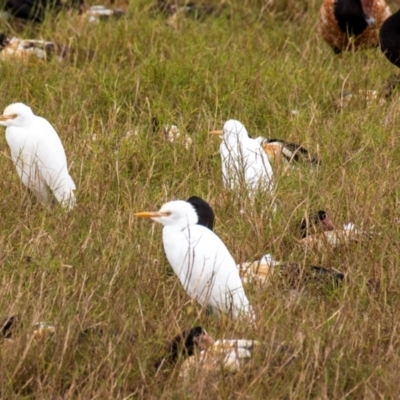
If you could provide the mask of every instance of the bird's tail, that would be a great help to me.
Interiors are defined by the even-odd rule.
[[[74,193],[76,187],[70,175],[63,183],[56,188],[52,190],[54,195],[59,203],[68,211],[72,210],[76,205],[76,199]]]

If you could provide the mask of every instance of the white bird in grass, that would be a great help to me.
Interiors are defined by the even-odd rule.
[[[67,160],[63,146],[57,133],[50,123],[44,118],[34,115],[31,108],[22,103],[15,103],[8,106],[0,117],[0,125],[6,126],[6,139],[11,151],[11,156],[23,184],[31,190],[42,203],[49,204],[51,197],[50,190],[64,208],[71,209],[75,206],[76,202],[74,194],[76,187],[68,171]]]
[[[266,188],[273,196],[274,190],[273,170],[268,158],[260,144],[255,140],[250,138],[244,125],[235,120],[228,120],[224,125],[223,131],[211,131],[210,134],[219,135],[223,140],[220,146],[220,150],[222,162],[222,168],[223,180],[225,187],[234,190],[240,189],[243,183],[252,197],[260,189]]]
[[[185,201],[178,200],[165,203],[158,212],[138,212],[135,216],[151,218],[163,225],[163,245],[168,260],[188,295],[199,302],[203,307],[211,306],[214,312],[221,312],[229,314],[235,319],[246,316],[253,322],[254,314],[247,298],[234,260],[225,245],[218,236],[209,229],[201,225],[197,225],[198,216],[193,205]]]

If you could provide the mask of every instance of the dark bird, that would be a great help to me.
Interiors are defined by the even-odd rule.
[[[318,30],[321,36],[332,48],[337,55],[345,50],[364,48],[377,47],[379,43],[378,32],[383,23],[391,14],[390,10],[384,0],[324,0],[320,10]]]
[[[200,326],[196,326],[189,330],[185,330],[179,333],[168,345],[166,350],[166,354],[154,364],[155,368],[158,370],[161,366],[165,364],[170,366],[174,366],[180,357],[185,358],[193,355],[195,351],[195,347],[197,346],[201,349],[208,347],[208,341],[213,341],[206,331]]]
[[[0,340],[3,339],[11,339],[14,333],[16,332],[20,329],[22,325],[19,316],[12,315],[14,316],[8,316],[3,318],[0,322]]]
[[[213,230],[215,221],[215,214],[211,206],[206,201],[199,197],[195,196],[191,196],[187,201],[194,207],[198,216],[198,225],[201,225]]]
[[[321,227],[323,231],[334,231],[335,227],[332,221],[326,212],[322,210],[317,211],[319,212],[309,214],[307,217],[302,219],[300,226],[301,238],[305,238],[307,236],[311,233],[315,233],[317,231],[321,231]]]
[[[84,5],[84,0],[69,0],[65,1],[59,0],[6,0],[4,7],[4,11],[8,12],[14,17],[35,22],[42,22],[45,17],[46,11],[51,10],[59,12],[62,9],[74,8],[79,9]]]
[[[400,10],[395,13],[384,22],[380,30],[379,36],[380,42],[380,46],[382,51],[390,62],[400,68]]]

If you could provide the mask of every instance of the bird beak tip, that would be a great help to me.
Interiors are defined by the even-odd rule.
[[[0,121],[5,121],[13,119],[14,119],[18,116],[15,114],[12,114],[8,115],[0,115]]]

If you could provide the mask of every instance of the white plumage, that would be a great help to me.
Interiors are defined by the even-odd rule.
[[[222,168],[223,180],[225,187],[234,190],[240,189],[244,185],[252,196],[259,190],[266,189],[272,194],[274,194],[274,190],[273,171],[268,158],[261,146],[256,140],[250,138],[244,125],[235,120],[228,120],[224,125],[223,131],[212,131],[211,134],[220,135],[223,140],[220,146],[220,151],[222,163]]]
[[[188,295],[195,299],[203,306],[211,306],[213,311],[231,314],[234,319],[246,314],[252,321],[254,317],[253,312],[245,293],[235,262],[225,245],[217,235],[207,228],[197,224],[198,216],[193,206],[185,201],[172,201],[163,205],[158,212],[143,212],[135,214],[140,217],[149,217],[163,225],[163,245],[168,260]]]
[[[68,171],[67,161],[64,149],[58,134],[47,120],[33,114],[31,108],[22,103],[15,103],[8,106],[0,118],[0,124],[7,127],[6,132],[6,139],[11,151],[11,156],[23,184],[29,188],[42,203],[46,204],[50,202],[52,192],[55,197],[65,208],[70,209],[74,207],[76,203],[74,193],[76,187]]]

